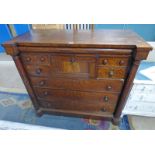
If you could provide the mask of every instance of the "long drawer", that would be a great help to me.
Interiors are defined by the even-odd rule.
[[[119,95],[118,93],[105,93],[97,92],[99,93],[93,92],[85,92],[79,91],[61,90],[51,89],[39,88],[35,88],[35,92],[37,95],[39,101],[44,101],[39,103],[45,103],[41,105],[50,108],[57,108],[68,109],[73,110],[71,109],[80,110],[97,111],[110,112],[114,112],[115,106],[116,106]]]
[[[101,91],[116,92],[120,92],[122,88],[124,81],[125,80],[97,80],[93,79],[87,80],[81,79],[76,80],[72,79],[66,79],[60,78],[54,79],[48,78],[34,77],[30,77],[32,84],[35,87],[49,88],[56,89],[67,89],[72,90],[89,91],[97,91],[95,92]]]
[[[68,102],[66,98],[65,102],[63,98],[63,100],[58,99],[60,100],[51,101],[39,100],[39,103],[42,108],[52,109],[55,110],[53,109],[66,110],[76,111],[91,112],[98,112],[107,113],[107,112],[112,114],[114,112],[115,106],[103,104],[99,103],[96,105],[92,103],[88,104],[84,104],[83,102],[71,102],[68,98]]]

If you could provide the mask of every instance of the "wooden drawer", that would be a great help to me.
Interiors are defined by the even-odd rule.
[[[46,89],[40,88],[41,89],[36,88],[35,91],[37,95],[39,100],[47,101],[47,102],[51,103],[51,106],[54,105],[59,107],[63,109],[64,108],[69,108],[67,109],[74,108],[77,110],[83,109],[84,110],[98,110],[107,111],[107,109],[103,109],[109,107],[109,110],[110,108],[112,113],[116,105],[119,95],[120,94],[114,93],[108,93],[84,92],[77,91],[63,90]]]
[[[79,103],[75,101],[75,100],[71,102],[71,100],[69,99],[56,99],[52,101],[49,101],[39,100],[39,103],[41,107],[51,109],[68,110],[75,111],[92,112],[101,112],[105,113],[106,112],[113,113],[115,109],[115,105],[112,105],[100,103],[95,104],[91,103],[87,104],[84,104],[84,102],[79,102]]]
[[[130,62],[130,57],[121,57],[117,56],[113,57],[105,57],[107,56],[100,58],[98,60],[98,65],[101,66],[128,66]]]
[[[37,53],[39,54],[35,54],[31,53],[33,54],[28,54],[22,53],[21,56],[22,60],[24,63],[25,64],[32,64],[45,65],[49,65],[50,63],[50,55],[45,53],[46,54]]]
[[[52,72],[52,77],[56,77],[57,78],[61,77],[68,78],[94,78],[95,76],[95,66],[96,60],[95,55],[91,54],[59,54],[54,54],[51,56]]]
[[[26,71],[27,71],[29,75],[33,76],[48,77],[50,73],[50,68],[47,66],[41,66],[29,65],[25,65]]]
[[[124,79],[127,73],[127,68],[125,67],[97,67],[97,78],[103,78],[118,79]]]
[[[82,80],[64,79],[59,78],[57,79],[51,79],[36,77],[31,77],[31,81],[33,85],[33,86],[38,87],[48,88],[57,89],[67,89],[72,90],[89,91],[99,91],[104,92],[102,91],[116,92],[120,92],[122,88],[124,81],[125,80],[96,80],[92,79],[88,80]]]

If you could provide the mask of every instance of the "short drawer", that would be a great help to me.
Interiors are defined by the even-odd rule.
[[[45,65],[49,65],[50,63],[50,58],[49,54],[44,53],[46,54],[37,53],[39,54],[35,54],[31,53],[33,54],[28,54],[22,53],[21,56],[22,60],[24,63],[25,64],[32,64]]]
[[[33,85],[33,86],[38,87],[48,88],[57,89],[75,90],[86,91],[97,91],[95,92],[101,91],[116,92],[120,92],[123,86],[124,80],[96,80],[92,79],[88,80],[82,80],[64,79],[59,78],[55,79],[44,78],[36,77],[31,77],[31,81]]]
[[[98,59],[98,65],[101,66],[128,66],[130,62],[130,57],[121,57],[115,56],[117,57],[103,57]]]
[[[103,78],[118,79],[125,79],[127,72],[127,67],[97,67],[97,78]]]
[[[41,66],[29,65],[25,65],[25,68],[29,75],[33,76],[48,77],[50,73],[50,68],[47,66]]]
[[[99,109],[103,111],[107,111],[107,107],[112,110],[111,111],[112,113],[115,108],[119,95],[120,94],[114,93],[107,93],[85,92],[77,91],[63,90],[45,89],[35,89],[35,91],[39,100],[42,100],[51,103],[51,107],[54,103],[54,105],[59,107],[62,108],[76,108],[76,110],[94,110],[98,111]],[[50,104],[49,105],[50,107]]]

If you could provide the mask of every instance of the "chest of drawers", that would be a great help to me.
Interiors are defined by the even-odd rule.
[[[81,117],[97,119],[103,119],[111,121],[115,124],[119,123],[120,116],[125,103],[131,89],[133,80],[138,67],[141,60],[146,58],[151,48],[146,42],[132,31],[110,30],[82,31],[49,30],[34,30],[14,38],[14,39],[3,44],[6,50],[6,52],[12,56],[29,94],[38,115],[42,115],[43,113]]]

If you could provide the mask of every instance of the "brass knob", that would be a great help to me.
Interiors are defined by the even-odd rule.
[[[108,102],[109,100],[108,96],[104,96],[104,98],[103,98],[105,102]]]
[[[49,94],[48,91],[45,91],[44,94],[46,96]]]
[[[105,58],[102,62],[103,65],[106,65],[108,62]]]
[[[39,84],[41,86],[45,85],[45,81],[40,81]]]
[[[39,74],[41,73],[41,69],[39,67],[37,70],[36,68],[36,73]]]
[[[106,109],[104,108],[101,109],[102,112],[106,112]]]
[[[112,86],[108,85],[107,88],[107,90],[111,90],[112,88]]]
[[[119,65],[123,65],[124,63],[124,61],[122,60],[120,60]]]
[[[114,71],[110,71],[109,73],[109,77],[112,77],[114,75]]]
[[[28,56],[26,59],[27,62],[30,62],[31,60],[30,56],[29,58]]]
[[[46,60],[44,59],[46,58],[42,57],[40,59],[42,62]]]

